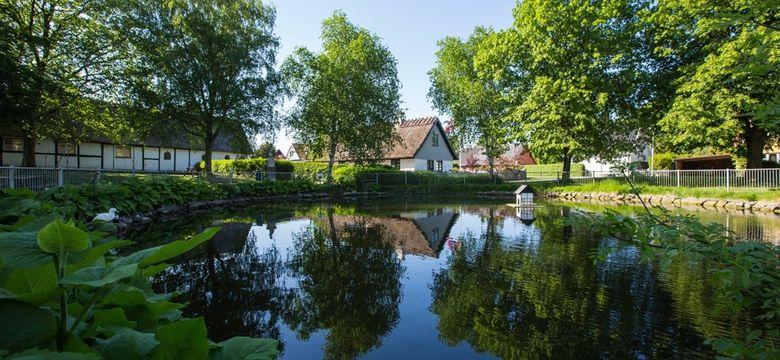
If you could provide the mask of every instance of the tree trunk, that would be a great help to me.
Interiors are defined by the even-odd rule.
[[[561,181],[565,183],[569,181],[571,177],[571,164],[572,158],[568,148],[564,150],[563,161],[563,165],[561,177]]]
[[[490,175],[491,179],[494,175],[495,161],[495,158],[492,156],[488,156],[489,175]]]
[[[208,135],[204,138],[205,150],[204,158],[205,164],[205,173],[212,173],[212,154],[213,150],[214,136]]]
[[[745,134],[746,152],[747,162],[746,167],[749,169],[761,168],[763,159],[763,151],[766,145],[767,139],[767,133],[753,124],[748,124]]]
[[[336,150],[335,145],[330,147],[328,155],[328,161],[326,179],[326,183],[330,185],[332,181],[333,163],[334,165],[335,153]]]
[[[35,147],[37,140],[35,136],[30,134],[25,133],[23,137],[23,157],[22,166],[29,167],[35,167],[36,165]]]

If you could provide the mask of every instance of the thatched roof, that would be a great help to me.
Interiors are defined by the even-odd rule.
[[[407,159],[414,158],[419,150],[421,149],[433,128],[437,126],[441,134],[441,138],[454,159],[458,158],[438,118],[439,117],[423,117],[412,119],[404,120],[395,127],[396,133],[399,135],[400,141],[396,142],[392,147],[384,152],[379,160],[402,159]],[[326,161],[326,158],[322,157],[315,159],[307,158],[307,148],[304,144],[294,143],[291,145],[302,160],[317,161]],[[339,152],[336,156],[336,161],[344,162],[353,161],[349,154],[344,152]]]

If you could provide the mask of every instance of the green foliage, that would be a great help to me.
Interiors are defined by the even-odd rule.
[[[556,164],[545,164],[529,165],[525,165],[523,169],[526,171],[527,176],[531,177],[536,176],[549,176],[554,175],[563,171],[563,165],[561,162]],[[584,164],[578,163],[571,165],[571,176],[583,176],[585,171]]]
[[[653,170],[671,170],[675,168],[675,159],[684,156],[679,154],[671,153],[654,153],[653,156]]]
[[[780,89],[777,85],[780,80],[780,31],[776,14],[778,3],[771,1],[752,1],[748,0],[728,1],[707,0],[693,2],[682,0],[658,1],[657,9],[645,17],[652,29],[652,48],[660,64],[671,64],[666,72],[673,74],[672,91],[668,97],[667,111],[660,123],[663,134],[660,140],[678,151],[688,151],[705,146],[710,146],[719,151],[727,151],[744,159],[748,168],[760,168],[763,149],[768,140],[776,139],[780,133]],[[660,76],[667,75],[662,70]]]
[[[263,158],[252,158],[248,159],[228,160],[212,160],[212,172],[228,172],[232,171],[237,172],[267,172],[267,159]],[[287,160],[275,160],[275,172],[294,172],[294,166],[292,162]],[[205,170],[205,161],[201,161],[196,164],[197,169]]]
[[[642,86],[644,63],[635,51],[642,46],[638,12],[647,3],[624,0],[555,2],[543,0],[527,0],[518,3],[514,11],[514,23],[512,27],[487,40],[476,60],[477,71],[492,79],[509,105],[506,118],[515,138],[528,141],[535,154],[540,158],[553,158],[563,162],[566,170],[571,162],[596,156],[609,160],[632,149],[637,139],[626,135],[645,126],[645,117],[639,115],[639,108],[645,95]]]
[[[120,29],[112,28],[108,20],[115,15],[115,8],[106,0],[0,1],[0,29],[3,35],[0,39],[0,128],[18,130],[25,135],[25,155],[23,161],[26,166],[36,166],[33,146],[37,138],[46,137],[72,141],[88,137],[97,132],[104,136],[119,137],[135,132],[128,119],[119,119],[118,114],[123,114],[123,108],[106,102],[115,97],[116,80],[129,54]]]
[[[723,355],[735,358],[771,359],[780,356],[778,349],[780,330],[777,325],[780,314],[780,274],[777,270],[780,265],[780,247],[770,243],[740,241],[720,224],[704,224],[692,216],[677,216],[662,210],[660,215],[648,211],[633,217],[625,216],[612,211],[599,215],[586,216],[582,220],[595,230],[636,246],[640,251],[659,260],[662,269],[667,272],[676,259],[707,264],[709,278],[714,286],[716,302],[722,311],[735,315],[747,315],[751,320],[753,329],[743,338],[725,337],[721,334],[705,334],[708,338],[706,342]],[[597,260],[603,260],[615,247],[601,249],[594,255]]]
[[[112,207],[117,208],[120,214],[127,215],[146,212],[165,205],[176,205],[194,201],[205,201],[243,197],[251,197],[281,195],[291,195],[303,192],[311,192],[315,186],[306,180],[284,181],[238,181],[234,183],[214,183],[189,177],[163,176],[159,177],[129,178],[119,183],[102,182],[95,184],[84,184],[77,186],[67,186],[50,189],[40,194],[40,199],[47,203],[56,204],[58,211],[80,219],[85,219]]]
[[[58,219],[49,223],[19,226],[15,232],[0,232],[0,240],[17,239],[2,246],[14,255],[15,261],[0,264],[0,302],[0,347],[14,356],[26,356],[38,358],[125,358],[145,358],[168,359],[181,358],[216,359],[252,357],[262,359],[274,359],[277,354],[277,341],[266,339],[236,338],[215,345],[206,338],[206,328],[202,318],[188,319],[181,316],[182,305],[171,302],[171,295],[154,293],[149,282],[150,275],[166,268],[164,262],[174,259],[212,238],[220,228],[211,228],[187,240],[182,240],[120,256],[114,250],[130,243],[113,239],[100,232],[86,232],[79,226]]]
[[[323,52],[316,53],[304,48],[298,48],[285,62],[282,68],[290,90],[297,100],[288,119],[296,140],[306,145],[310,156],[317,158],[325,155],[331,167],[337,156],[347,156],[355,161],[379,158],[384,149],[398,140],[394,127],[403,116],[399,91],[401,85],[397,75],[396,60],[378,36],[349,22],[345,14],[338,11],[323,21],[322,30]],[[327,181],[331,182],[332,168],[328,167],[326,173]]]
[[[218,136],[231,135],[241,145],[247,147],[245,133],[272,132],[278,125],[274,110],[282,84],[274,66],[279,39],[273,33],[275,8],[253,0],[239,0],[225,3],[202,0],[175,1],[135,0],[115,3],[121,9],[117,21],[123,32],[125,41],[130,43],[137,58],[127,72],[125,83],[128,95],[136,107],[154,116],[157,128],[161,124],[173,127],[178,132],[185,130],[189,136],[201,141],[206,153],[206,170],[211,171],[211,151]]]
[[[489,29],[477,27],[466,41],[453,37],[448,37],[438,42],[437,66],[429,72],[431,85],[428,95],[437,109],[452,116],[454,128],[460,141],[470,143],[475,142],[482,147],[488,158],[490,174],[493,174],[495,159],[505,151],[508,142],[509,130],[504,118],[509,110],[507,98],[501,95],[501,88],[496,78],[477,70],[474,57],[479,56],[479,51],[491,51],[493,47],[491,41],[500,35]]]

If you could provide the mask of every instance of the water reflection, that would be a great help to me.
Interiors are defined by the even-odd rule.
[[[499,205],[469,204],[392,204],[381,206],[340,205],[299,207],[279,206],[245,210],[172,226],[178,234],[196,232],[218,220],[224,227],[213,240],[156,278],[156,290],[181,293],[180,300],[190,303],[186,315],[205,317],[213,341],[236,336],[260,336],[280,339],[283,358],[476,358],[481,357],[524,358],[611,358],[712,357],[712,351],[702,342],[705,336],[719,335],[742,336],[743,323],[717,315],[706,279],[706,269],[679,258],[664,272],[636,251],[567,224],[564,220],[576,210],[565,206],[546,206],[525,212]],[[620,247],[604,262],[595,264],[589,255],[603,246]],[[173,236],[157,229],[146,234],[148,240],[165,241]]]

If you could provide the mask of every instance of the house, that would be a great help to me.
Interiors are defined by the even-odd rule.
[[[420,171],[449,172],[452,168],[452,164],[457,157],[442,126],[437,117],[425,117],[403,121],[396,126],[396,132],[401,140],[385,151],[379,159],[371,159],[373,162],[388,165],[404,171]],[[312,159],[308,157],[306,147],[301,144],[292,144],[287,154],[288,159],[292,161],[324,161],[324,159]],[[336,155],[336,162],[343,163],[355,162],[346,154]]]
[[[168,141],[155,138],[124,143],[115,143],[108,139],[99,137],[76,143],[66,142],[49,139],[39,139],[35,145],[36,167],[52,167],[149,171],[163,171],[180,172],[188,170],[204,158],[205,152],[203,147],[181,138]],[[0,135],[2,143],[0,154],[0,166],[21,166],[23,157],[23,137],[12,130],[1,130]],[[243,150],[249,148],[246,138],[236,139],[226,136],[219,136],[215,141],[212,152],[212,160],[244,158],[248,152]]]
[[[298,143],[292,143],[286,155],[287,160],[294,161],[308,161],[306,151],[305,145]]]
[[[508,146],[506,150],[494,160],[494,167],[498,169],[517,169],[526,165],[535,165],[536,161],[527,146],[523,144],[513,144]],[[484,152],[484,148],[480,147],[473,147],[462,150],[459,158],[460,163],[459,165],[462,170],[471,172],[480,171],[484,171],[488,169],[489,165],[488,157]]]

